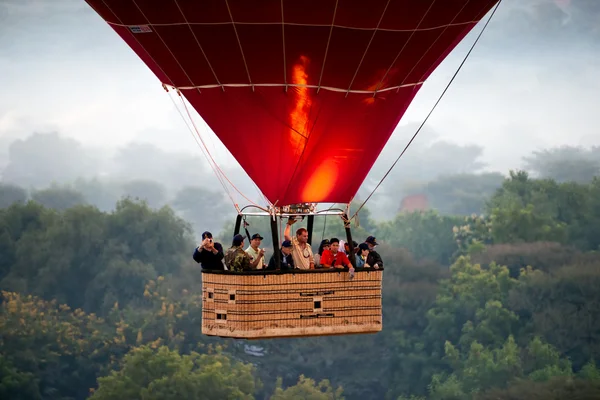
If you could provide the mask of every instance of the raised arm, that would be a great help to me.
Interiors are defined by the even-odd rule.
[[[291,227],[295,222],[295,220],[290,220],[289,218],[287,224],[286,222],[286,227],[284,231],[284,240],[288,240],[290,241],[292,240],[291,235]]]

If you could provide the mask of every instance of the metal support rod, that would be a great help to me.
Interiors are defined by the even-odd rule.
[[[354,248],[351,230],[350,226],[350,222],[345,222],[349,220],[348,219],[347,214],[344,214],[343,217],[344,225],[346,233],[346,237],[348,244],[349,248],[349,252],[348,257],[353,267],[356,267],[356,257],[354,252]]]
[[[307,223],[308,239],[308,243],[311,244],[312,244],[312,238],[314,222],[314,215],[310,215],[309,214]]]
[[[234,235],[232,236],[239,234],[241,226],[242,219],[242,215],[240,214],[236,217],[236,221],[234,231]]]
[[[279,269],[281,268],[281,263],[280,246],[278,234],[278,222],[276,217],[274,218],[270,218],[273,245],[274,253],[273,255],[275,260],[276,268]]]

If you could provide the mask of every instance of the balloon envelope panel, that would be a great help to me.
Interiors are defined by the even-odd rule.
[[[352,199],[423,82],[447,55],[497,2],[497,0],[258,0],[86,0],[102,16],[163,83],[178,88],[216,134],[269,200],[280,206],[302,202],[347,203]]]

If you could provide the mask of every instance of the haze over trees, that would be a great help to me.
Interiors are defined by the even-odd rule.
[[[424,172],[419,183],[393,195],[399,208],[400,196],[425,192],[429,202],[429,210],[393,212],[387,220],[374,221],[369,204],[360,214],[360,226],[352,229],[358,241],[371,234],[377,236],[386,264],[383,301],[384,331],[376,335],[257,341],[257,351],[249,351],[246,342],[201,336],[201,273],[190,256],[198,233],[209,227],[227,248],[233,227],[230,209],[217,188],[204,187],[201,181],[169,186],[143,175],[117,178],[93,173],[83,178],[51,169],[53,161],[31,158],[39,182],[26,173],[27,164],[20,160],[8,163],[12,176],[25,176],[26,184],[3,179],[0,189],[0,397],[26,399],[140,398],[353,399],[488,399],[585,397],[600,394],[600,341],[598,324],[600,271],[600,177],[576,180],[553,175],[549,166],[579,158],[593,150],[571,148],[563,158],[566,150],[543,151],[531,156],[537,161],[530,173],[515,170],[507,175],[456,169],[451,176]],[[323,237],[344,237],[342,224],[333,217],[315,224],[314,244]],[[420,149],[443,165],[443,144]],[[252,231],[268,232],[267,220],[249,219]],[[62,140],[57,134],[43,139]]]

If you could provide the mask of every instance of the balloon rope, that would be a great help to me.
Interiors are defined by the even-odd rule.
[[[360,211],[386,178],[410,146],[444,96],[458,74],[486,29],[489,23],[496,12],[502,0],[499,0],[487,21],[456,71],[440,96],[410,140],[401,153],[394,162],[376,186],[365,200],[356,211],[350,219],[352,219],[357,216]]]
[[[201,148],[213,170],[222,184],[225,190],[234,204],[234,207],[238,208],[224,181],[227,181],[231,187],[250,203],[261,210],[268,212],[268,211],[251,200],[246,196],[235,186],[218,165],[211,154],[202,137],[193,119],[180,91],[175,88],[185,110],[190,122],[193,127],[193,131],[184,116],[180,113],[186,125],[196,140],[199,139],[202,144]],[[178,107],[175,108],[179,111]]]
[[[225,183],[222,177],[219,173],[215,168],[208,155],[207,155],[198,138],[194,133],[190,125],[177,105],[175,101],[169,92],[165,85],[163,85],[169,96],[175,108],[181,117],[193,138],[205,157],[209,165],[215,174],[217,178],[221,184],[225,192],[232,202],[235,208],[236,204],[235,201],[229,189]]]
[[[222,171],[213,158],[203,140],[195,124],[187,106],[180,91],[178,90],[179,95],[185,110],[195,131],[206,150],[208,155],[214,164],[216,169],[219,171],[222,176],[231,186],[234,189],[245,199],[253,205],[258,208],[268,213],[268,210],[260,206],[251,200],[246,196],[227,178],[226,174]]]

